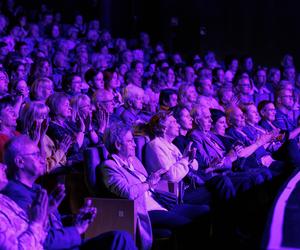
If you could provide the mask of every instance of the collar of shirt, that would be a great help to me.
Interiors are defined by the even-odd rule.
[[[121,159],[118,155],[114,154],[113,153],[111,157],[115,160],[115,161],[118,165],[120,167],[124,167],[124,166],[130,170],[132,171],[136,171],[135,170],[131,162],[130,163],[128,158],[128,161],[125,161]]]

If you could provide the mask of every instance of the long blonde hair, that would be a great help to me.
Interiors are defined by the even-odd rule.
[[[40,119],[41,116],[44,115],[48,116],[50,110],[48,106],[42,103],[38,102],[27,102],[23,107],[20,112],[19,123],[21,132],[24,134],[29,134],[29,132],[35,120]]]

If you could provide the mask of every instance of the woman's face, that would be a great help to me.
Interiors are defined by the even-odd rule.
[[[26,99],[29,95],[29,89],[27,84],[25,80],[22,80],[18,81],[18,82],[16,86],[16,92],[19,93],[21,93]]]
[[[166,121],[165,124],[166,127],[165,132],[164,134],[169,137],[172,138],[176,138],[179,134],[179,125],[176,120],[173,116],[169,116]]]
[[[23,65],[19,65],[16,72],[17,78],[25,78],[26,74],[25,66]]]
[[[53,86],[52,82],[48,81],[45,81],[41,83],[40,84],[37,91],[37,99],[40,100],[46,100],[49,96],[53,94]]]
[[[167,81],[170,85],[170,83],[173,85],[175,81],[175,74],[173,70],[174,69],[169,68],[171,69],[168,69],[167,76]]]
[[[127,74],[128,68],[126,64],[122,64],[121,66],[120,64],[119,70],[119,74],[123,76],[125,76],[126,72]]]
[[[48,76],[50,73],[50,66],[48,62],[46,61],[45,60],[42,64],[40,70],[41,68],[41,72],[43,76]]]
[[[193,129],[192,128],[192,118],[188,110],[186,109],[182,109],[180,113],[179,121],[179,125],[180,125],[182,129],[187,130]]]
[[[197,99],[197,94],[196,90],[194,86],[190,86],[192,87],[189,87],[187,92],[186,95],[188,101],[192,103],[195,103]]]
[[[80,76],[77,76],[73,77],[70,88],[72,89],[70,89],[72,93],[81,93],[82,84],[82,80]]]
[[[116,72],[114,72],[112,76],[112,77],[109,82],[109,86],[111,89],[115,89],[119,87],[120,87],[120,82],[118,80],[118,76]]]
[[[59,116],[64,117],[62,118],[67,118],[71,116],[71,108],[69,100],[67,98],[63,98],[60,102],[58,108],[57,106],[57,110],[56,114]]]
[[[88,117],[89,113],[90,115],[91,109],[91,103],[89,99],[86,99],[82,100],[81,104],[80,102],[79,111],[80,113],[83,117],[84,118]]]
[[[218,135],[224,136],[225,134],[226,128],[228,127],[225,116],[224,116],[220,118],[219,118],[215,124],[214,127],[214,132]]]
[[[95,89],[104,89],[104,85],[103,74],[102,72],[98,72],[98,73],[94,78],[94,85]]]

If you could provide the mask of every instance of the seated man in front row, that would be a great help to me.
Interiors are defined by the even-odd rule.
[[[67,227],[63,227],[57,207],[64,196],[64,187],[59,187],[55,196],[53,193],[49,198],[49,205],[43,207],[47,210],[45,217],[45,224],[41,231],[45,231],[45,237],[39,237],[41,249],[129,249],[135,249],[133,241],[127,233],[123,232],[109,232],[83,242],[81,236],[87,229],[89,225],[95,216],[96,212],[95,208],[91,206],[91,202],[89,200],[76,216],[74,226]],[[31,206],[37,202],[45,204],[46,194],[39,185],[35,184],[36,179],[45,173],[45,160],[41,155],[40,151],[36,144],[26,136],[20,136],[12,139],[5,145],[4,160],[8,167],[8,175],[9,181],[5,188],[0,192],[15,202],[18,206],[20,211],[24,211],[24,215],[29,225],[32,215],[32,211]],[[7,236],[4,230],[4,237]],[[1,220],[1,224],[5,223]]]

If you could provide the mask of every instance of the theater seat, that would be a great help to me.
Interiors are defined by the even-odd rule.
[[[131,234],[135,240],[136,223],[137,215],[136,209],[136,205],[134,200],[130,200],[117,198],[118,199],[101,198],[97,198],[91,197],[93,198],[86,198],[92,200],[92,204],[97,208],[97,214],[95,220],[91,224],[84,236],[87,238],[95,237],[101,233],[107,232],[113,230],[124,230]]]

